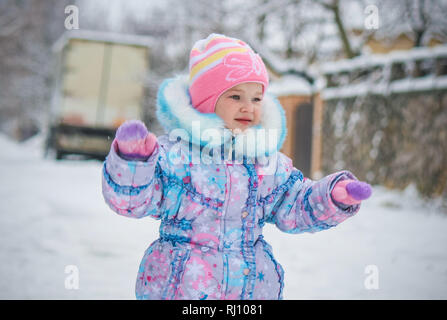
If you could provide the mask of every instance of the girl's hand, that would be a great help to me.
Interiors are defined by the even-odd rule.
[[[146,160],[151,155],[155,148],[157,141],[156,136],[152,133],[148,131],[144,123],[139,120],[130,120],[125,122],[118,128],[115,136],[117,151],[120,155],[129,160]]]
[[[371,186],[368,183],[350,179],[337,182],[333,189],[331,193],[333,199],[338,202],[348,205],[358,204],[363,200],[369,198],[372,192]]]

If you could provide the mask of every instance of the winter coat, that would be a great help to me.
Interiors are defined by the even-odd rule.
[[[234,137],[230,135],[232,144],[221,152],[229,152],[233,155],[220,163],[198,164],[191,160],[192,155],[201,143],[199,137],[205,128],[223,128],[223,122],[214,114],[201,114],[190,105],[185,76],[164,81],[159,90],[157,117],[168,133],[177,128],[183,128],[189,135],[189,148],[179,148],[179,142],[168,135],[158,137],[158,146],[147,161],[128,161],[120,157],[113,146],[104,164],[102,184],[105,201],[112,210],[121,215],[134,218],[150,217],[161,220],[159,231],[160,237],[148,247],[144,254],[138,272],[136,284],[136,298],[141,299],[282,299],[284,280],[284,271],[273,255],[272,248],[263,238],[262,230],[265,223],[274,224],[279,230],[289,233],[315,232],[333,227],[356,213],[360,205],[344,206],[333,201],[330,194],[335,182],[345,179],[357,179],[348,171],[341,171],[327,176],[317,181],[305,178],[299,170],[293,167],[291,160],[278,151],[285,138],[285,117],[281,106],[275,98],[267,94],[263,100],[264,111],[260,126],[248,130],[257,130],[263,128],[275,128],[279,130],[274,146],[262,146],[268,159],[275,159],[273,168],[266,174],[257,163],[250,162],[250,150],[241,163],[235,162],[234,145],[241,135]],[[201,130],[195,130],[190,127],[193,120],[201,124]]]

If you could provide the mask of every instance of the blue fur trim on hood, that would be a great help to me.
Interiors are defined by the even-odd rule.
[[[188,81],[186,76],[178,76],[177,78],[167,79],[162,83],[158,91],[157,98],[157,111],[156,113],[158,120],[168,134],[177,129],[182,129],[188,134],[188,138],[194,145],[201,146],[207,145],[213,147],[222,145],[222,139],[225,143],[231,141],[233,135],[231,131],[225,128],[223,120],[214,113],[202,113],[198,111],[192,106],[188,88]],[[266,93],[263,100],[263,110],[260,123],[256,126],[250,128],[239,134],[235,135],[234,140],[234,145],[243,144],[247,146],[244,151],[246,156],[250,158],[255,157],[260,154],[268,156],[280,150],[287,134],[285,113],[279,102],[273,95]],[[272,142],[268,147],[258,141],[259,137],[263,137],[265,142],[265,132],[273,132],[273,128],[275,132],[272,139],[267,141]],[[219,134],[221,139],[217,139],[208,141],[207,137],[214,134]]]

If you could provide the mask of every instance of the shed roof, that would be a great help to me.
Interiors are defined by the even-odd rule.
[[[54,43],[52,49],[54,52],[58,52],[63,49],[70,39],[80,39],[93,41],[115,43],[133,45],[139,46],[150,47],[154,45],[154,40],[152,37],[136,35],[129,34],[115,33],[97,31],[87,30],[70,30],[63,33],[61,37]]]

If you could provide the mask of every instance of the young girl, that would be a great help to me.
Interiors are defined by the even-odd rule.
[[[118,128],[112,147],[103,167],[103,195],[110,208],[118,214],[134,218],[150,217],[161,220],[160,238],[151,244],[144,254],[137,274],[136,295],[137,299],[282,299],[284,276],[282,267],[274,258],[271,246],[263,239],[262,230],[265,223],[272,223],[282,231],[290,233],[315,232],[333,227],[359,211],[360,202],[370,196],[371,188],[367,183],[359,182],[350,171],[337,172],[315,181],[303,177],[302,173],[293,166],[291,160],[279,151],[286,135],[286,129],[284,113],[278,101],[267,92],[268,76],[263,60],[243,41],[216,34],[212,34],[196,43],[190,53],[189,75],[166,80],[159,88],[157,118],[169,134],[157,138],[139,121],[127,121]]]

